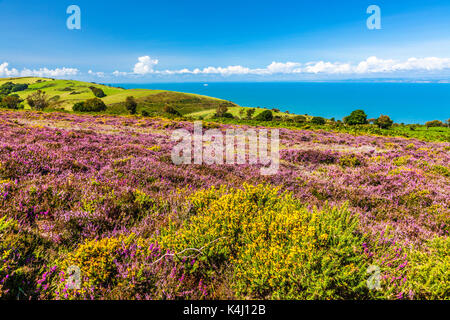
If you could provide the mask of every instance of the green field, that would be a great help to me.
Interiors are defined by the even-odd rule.
[[[120,114],[124,114],[128,113],[123,103],[128,96],[133,96],[139,103],[138,112],[146,111],[152,113],[160,112],[166,106],[171,106],[184,115],[210,109],[211,113],[219,105],[226,102],[224,100],[198,95],[187,93],[183,93],[160,90],[138,89],[125,89],[98,84],[71,80],[59,80],[44,78],[27,77],[25,78],[12,78],[0,79],[0,86],[7,82],[12,82],[15,84],[28,84],[29,88],[23,91],[16,92],[24,102],[25,109],[29,108],[26,99],[29,95],[39,90],[44,91],[52,102],[50,109],[71,111],[74,104],[95,97],[89,87],[93,86],[103,90],[107,97],[101,98],[108,107],[107,113]],[[231,103],[227,102],[231,105],[236,105]]]

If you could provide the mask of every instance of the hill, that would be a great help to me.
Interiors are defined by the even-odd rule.
[[[26,99],[29,95],[39,90],[46,93],[51,102],[50,108],[54,110],[60,110],[71,111],[75,103],[84,101],[95,97],[92,87],[102,90],[105,96],[100,99],[108,106],[107,113],[116,114],[126,114],[128,113],[124,105],[125,100],[128,96],[132,96],[138,101],[138,114],[144,110],[151,114],[158,113],[162,111],[165,106],[170,106],[177,110],[182,115],[210,110],[212,112],[221,104],[226,104],[230,106],[239,107],[231,102],[215,98],[195,94],[176,92],[161,90],[137,89],[127,89],[99,84],[72,80],[59,80],[47,78],[25,77],[27,78],[8,78],[0,79],[0,86],[10,82],[14,84],[27,84],[28,88],[22,91],[13,92],[24,100],[25,109],[29,108]]]

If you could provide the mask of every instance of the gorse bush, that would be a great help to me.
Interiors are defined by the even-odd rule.
[[[332,298],[337,299],[368,296],[368,292],[365,283],[366,262],[362,252],[363,237],[357,233],[358,217],[350,213],[345,207],[337,208],[326,206],[321,210],[308,210],[288,193],[280,193],[279,188],[261,185],[255,186],[244,184],[243,189],[213,188],[197,192],[188,198],[192,205],[192,217],[179,228],[172,224],[161,232],[160,243],[165,248],[178,251],[188,248],[202,248],[206,264],[203,268],[218,268],[222,265],[232,266],[233,274],[230,284],[237,298],[305,299]]]
[[[407,277],[407,281],[405,291],[411,295],[410,298],[417,299],[450,299],[450,248],[450,238],[436,237],[428,242],[428,250],[423,251],[419,250],[413,250],[409,255],[409,265]]]
[[[122,235],[98,240],[87,240],[73,252],[69,253],[64,260],[57,262],[55,266],[49,269],[38,282],[41,298],[74,299],[148,299],[201,298],[203,294],[201,290],[189,290],[189,288],[199,286],[195,279],[185,272],[185,264],[181,261],[175,261],[173,257],[164,255],[159,246],[146,239],[141,238],[132,233],[127,236]],[[80,288],[68,289],[68,281],[73,280],[72,275],[66,273],[74,267],[80,270]]]
[[[0,221],[0,286],[0,299],[25,299],[36,296],[36,280],[40,271],[40,266],[46,262],[42,257],[44,250],[44,244],[41,238],[25,230],[20,230],[18,221],[1,216]]]

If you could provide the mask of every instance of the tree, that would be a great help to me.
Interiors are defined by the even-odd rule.
[[[10,82],[6,82],[0,86],[0,94],[5,95],[7,95],[11,93],[14,86],[14,83]]]
[[[450,118],[446,120],[447,125],[450,129]]]
[[[311,123],[318,125],[323,125],[327,122],[326,121],[324,118],[320,117],[314,117],[311,119]]]
[[[105,111],[107,108],[106,104],[100,99],[98,98],[94,98],[86,100],[85,105],[86,108],[90,111],[94,112],[98,112]]]
[[[438,120],[435,120],[427,122],[426,121],[425,125],[427,128],[428,129],[430,127],[444,127],[445,125],[444,123]]]
[[[92,86],[88,88],[94,93],[95,97],[100,98],[106,97],[106,95],[102,89]]]
[[[93,99],[89,99],[84,102],[79,102],[73,105],[73,111],[80,112],[98,112],[105,111],[107,108],[106,104],[100,99],[98,98],[91,98]]]
[[[390,128],[393,124],[393,122],[390,118],[389,116],[385,115],[380,115],[380,117],[374,121],[374,124],[378,126],[378,127],[382,129],[386,129]]]
[[[252,119],[253,116],[256,110],[254,109],[256,108],[250,108],[252,109],[247,109],[246,114],[246,116],[248,120]]]
[[[126,98],[125,104],[126,108],[130,113],[131,114],[135,114],[137,109],[137,103],[134,97],[132,96],[130,96]]]
[[[256,120],[261,121],[272,121],[273,119],[273,115],[271,110],[264,110],[264,111],[258,114],[255,118]]]
[[[226,105],[222,104],[220,105],[216,108],[215,118],[216,117],[221,118],[219,117],[224,117],[224,116],[228,111],[228,107]]]
[[[28,88],[28,84],[16,84],[12,87],[11,92],[17,92],[26,90]]]
[[[367,124],[367,116],[364,111],[359,109],[352,112],[351,113],[351,114],[343,119],[345,124],[352,125],[356,125]]]
[[[48,96],[43,91],[39,90],[34,93],[28,96],[26,100],[29,105],[32,109],[39,110],[43,110],[47,107],[48,107],[50,102],[49,101]]]
[[[10,95],[3,98],[1,102],[1,106],[6,108],[13,109],[18,109],[21,102],[23,102],[23,101],[18,95],[14,94],[15,95]]]

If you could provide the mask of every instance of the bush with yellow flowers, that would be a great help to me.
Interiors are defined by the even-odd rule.
[[[222,187],[198,191],[188,198],[194,210],[191,218],[180,226],[172,223],[162,231],[159,241],[163,247],[179,252],[194,247],[204,260],[203,271],[207,276],[210,270],[231,269],[232,276],[228,281],[235,297],[247,299],[331,299],[364,298],[369,295],[366,283],[366,260],[362,252],[363,236],[357,232],[358,217],[350,213],[345,207],[335,208],[326,205],[323,209],[309,210],[290,194],[268,185],[255,186],[244,184],[242,189]],[[224,275],[231,270],[221,270]]]
[[[185,261],[178,261],[172,255],[163,253],[159,246],[148,239],[141,238],[132,233],[127,236],[123,235],[97,240],[87,240],[73,252],[69,253],[67,257],[45,272],[39,281],[41,298],[72,299],[168,299],[184,298],[199,299],[203,295],[197,290],[193,290],[197,285],[197,281],[185,273]],[[79,287],[72,286],[78,281]]]
[[[428,250],[425,251],[416,249],[409,254],[409,265],[405,293],[410,295],[411,299],[449,299],[450,295],[450,254],[450,238],[446,237],[437,237],[428,241]]]
[[[0,218],[0,299],[26,299],[35,297],[36,283],[35,281],[39,274],[40,270],[40,266],[46,262],[43,256],[45,245],[44,241],[33,233],[25,230],[20,230],[19,222],[4,216]]]

